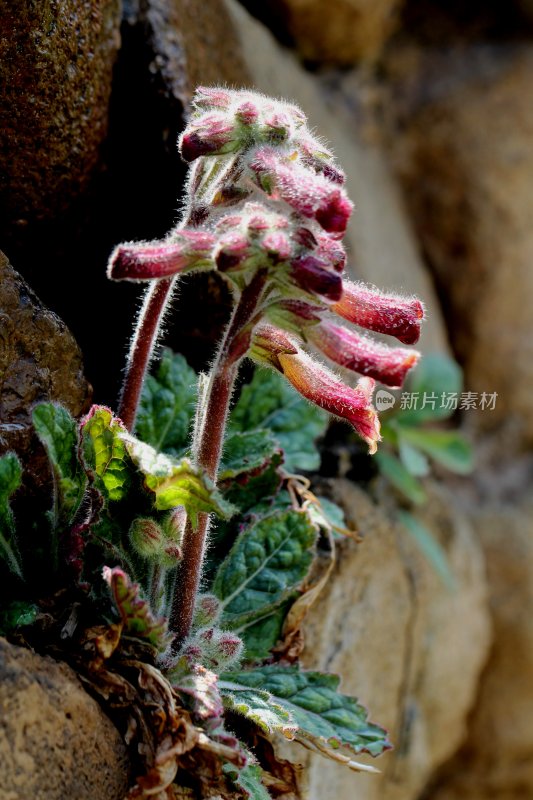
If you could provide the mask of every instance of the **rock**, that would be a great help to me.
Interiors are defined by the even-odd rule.
[[[1,800],[64,800],[69,797],[78,800],[123,800],[128,786],[128,764],[125,747],[118,732],[96,701],[87,694],[70,668],[47,657],[43,657],[0,639],[0,766],[2,777]]]
[[[480,673],[488,654],[491,636],[483,553],[465,514],[454,509],[449,491],[434,484],[430,489],[430,501],[419,518],[445,549],[457,584],[453,590],[445,586],[408,534],[394,519],[394,505],[385,513],[383,499],[379,507],[360,489],[344,480],[334,483],[334,497],[346,510],[348,521],[364,535],[362,544],[346,541],[339,543],[335,571],[305,625],[304,666],[342,674],[342,691],[356,696],[370,708],[370,718],[388,728],[395,749],[376,761],[365,756],[356,759],[382,769],[382,775],[357,775],[319,757],[308,758],[309,800],[334,797],[338,800],[351,800],[356,793],[358,800],[416,800],[435,769],[455,752],[465,736],[467,718],[475,699]]]
[[[314,62],[345,66],[357,63],[372,63],[379,57],[384,45],[396,26],[398,13],[403,0],[332,0],[325,6],[321,0],[266,0],[259,13],[269,21],[275,29],[282,30],[295,44],[302,58]],[[255,14],[256,6],[248,0],[247,4]]]
[[[235,26],[252,80],[251,86],[269,94],[283,97],[300,105],[318,131],[331,145],[347,175],[347,190],[356,207],[349,226],[346,242],[350,257],[349,268],[354,276],[385,289],[419,295],[425,302],[429,320],[424,327],[420,346],[427,351],[447,351],[447,337],[438,300],[419,253],[417,243],[410,225],[396,181],[387,161],[382,142],[365,139],[362,122],[338,96],[332,105],[321,85],[302,69],[292,55],[280,47],[263,27],[249,16],[234,0],[226,0]]]
[[[0,190],[0,203],[8,213],[2,224],[8,228],[15,225],[22,229],[35,219],[52,218],[61,211],[86,187],[98,164],[100,148],[106,136],[113,64],[119,47],[120,0],[93,0],[81,4],[75,0],[33,3],[13,0],[2,11],[3,34],[0,43],[0,79],[4,88],[3,101],[0,107],[0,145],[5,179]]]
[[[533,296],[533,230],[531,222],[533,171],[533,105],[523,101],[533,90],[533,50],[529,47],[470,46],[447,55],[407,51],[403,61],[407,66],[399,78],[393,96],[402,98],[400,129],[393,132],[398,167],[416,226],[448,312],[450,334],[466,373],[466,390],[498,394],[495,410],[479,412],[475,423],[485,429],[506,423],[516,428],[515,437],[519,446],[533,442],[533,348],[531,336]]]
[[[38,471],[35,459],[39,459],[39,453],[35,453],[31,417],[33,407],[37,402],[58,401],[76,417],[86,409],[90,396],[90,388],[84,376],[81,351],[64,323],[54,314],[44,307],[29,287],[10,265],[7,258],[0,251],[0,453],[13,448],[23,457],[29,467]]]
[[[526,490],[521,497],[513,497],[513,502],[489,501],[473,515],[476,534],[484,547],[490,590],[490,606],[494,627],[494,641],[489,660],[482,676],[479,694],[469,724],[468,738],[463,749],[446,767],[428,796],[429,800],[527,800],[533,796],[533,719],[530,711],[533,706],[533,503],[530,492]],[[533,469],[529,464],[529,483]]]

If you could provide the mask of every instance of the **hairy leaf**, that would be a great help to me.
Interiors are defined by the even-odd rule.
[[[104,580],[108,583],[116,606],[119,612],[126,632],[130,635],[147,641],[160,650],[164,650],[167,644],[167,627],[166,620],[162,618],[157,618],[152,614],[148,601],[142,597],[139,585],[132,582],[128,575],[118,567],[112,568],[104,567],[103,574]]]
[[[229,435],[225,442],[223,456],[219,474],[219,480],[223,481],[267,466],[271,460],[279,446],[271,431],[262,429],[235,433]]]
[[[53,471],[57,489],[57,498],[56,521],[66,524],[71,521],[82,500],[87,481],[85,473],[78,459],[78,427],[77,423],[67,410],[61,406],[51,403],[43,403],[36,406],[32,415],[32,419],[37,435],[44,446]]]
[[[395,456],[383,450],[376,452],[374,457],[381,473],[392,485],[408,499],[415,504],[419,505],[424,503],[427,497],[422,485],[406,468]]]
[[[214,513],[226,519],[234,513],[235,508],[225,500],[202,470],[196,467],[186,457],[178,460],[157,452],[150,446],[127,434],[122,434],[122,440],[132,460],[143,474],[146,488],[154,493],[156,510],[169,510],[177,506],[184,506],[192,524],[196,527],[198,512]]]
[[[160,451],[175,454],[180,453],[187,445],[197,397],[197,377],[195,371],[190,368],[182,355],[172,353],[170,349],[165,349],[154,376],[147,377],[143,387],[138,413],[135,432],[138,438]]]
[[[238,537],[226,558],[219,568],[211,590],[221,601],[221,624],[236,629],[268,613],[284,602],[305,577],[313,558],[316,529],[305,512],[291,510],[272,514],[245,528]]]
[[[126,447],[121,437],[125,431],[125,427],[119,419],[113,416],[111,410],[103,406],[93,406],[87,416],[82,422],[81,431],[84,457],[87,467],[95,477],[97,486],[107,500],[117,501],[123,499],[127,493],[129,485],[129,477]]]
[[[297,729],[288,710],[282,705],[275,702],[269,692],[258,689],[245,689],[238,683],[234,685],[229,681],[219,682],[219,687],[223,697],[225,707],[233,712],[241,714],[254,723],[266,733],[271,734],[276,731],[281,733],[287,738],[292,739]]]
[[[263,785],[261,780],[262,772],[261,768],[255,763],[248,763],[240,770],[228,762],[223,767],[224,772],[235,785],[239,788],[246,798],[250,798],[250,800],[271,800],[271,796]]]
[[[405,511],[398,511],[398,518],[402,524],[408,531],[417,544],[420,550],[433,567],[444,583],[450,589],[455,589],[457,584],[456,578],[449,563],[447,555],[444,549],[430,531],[411,514]]]
[[[22,469],[19,459],[14,453],[8,453],[0,457],[0,556],[5,560],[11,571],[19,577],[23,577],[21,561],[16,541],[15,524],[12,511],[9,502],[11,496],[19,487],[21,483]]]
[[[282,483],[282,479],[278,469],[282,461],[282,457],[279,452],[276,452],[267,468],[258,475],[245,475],[243,481],[231,481],[224,491],[224,495],[227,500],[238,507],[244,513],[249,511],[260,503],[271,502],[277,495]]]
[[[219,720],[222,725],[223,705],[222,699],[219,689],[218,677],[216,673],[197,663],[190,664],[187,658],[181,657],[176,664],[167,671],[168,677],[175,689],[189,696],[192,710],[195,716],[202,720]]]
[[[242,623],[237,630],[244,643],[244,652],[246,660],[255,662],[267,660],[271,655],[271,651],[281,637],[283,626],[288,612],[293,602],[298,596],[298,592],[294,592],[285,603],[257,619]]]
[[[280,376],[268,369],[257,369],[251,382],[243,388],[240,398],[230,418],[230,429],[237,431],[247,431],[259,428],[266,428],[272,431],[285,453],[284,465],[287,471],[292,472],[317,469],[320,464],[320,456],[315,444],[317,438],[323,434],[328,424],[328,416],[326,412],[307,402]]]
[[[221,690],[227,682],[231,683],[233,693],[239,685],[242,691],[254,689],[270,693],[273,702],[280,705],[288,711],[298,728],[297,737],[307,739],[321,748],[332,748],[347,747],[354,753],[364,752],[377,756],[390,747],[385,730],[368,721],[367,712],[354,698],[338,693],[339,677],[334,675],[316,672],[300,672],[297,668],[268,665],[253,670],[234,673],[222,673],[221,678]]]

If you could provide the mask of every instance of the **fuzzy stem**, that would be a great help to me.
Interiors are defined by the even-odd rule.
[[[260,270],[244,290],[235,308],[211,372],[207,386],[204,402],[200,402],[197,409],[198,421],[196,426],[197,434],[195,461],[211,480],[216,483],[230,401],[239,364],[247,349],[246,329],[256,312],[264,292],[267,276],[266,270]],[[172,648],[175,652],[190,633],[196,597],[199,588],[209,525],[209,514],[200,513],[196,530],[188,520],[184,535],[182,557],[177,570],[171,617],[171,629],[175,635]]]
[[[128,430],[133,431],[143,383],[150,359],[156,343],[159,330],[166,306],[171,294],[175,278],[167,278],[152,283],[146,293],[130,348],[118,411],[118,415]]]

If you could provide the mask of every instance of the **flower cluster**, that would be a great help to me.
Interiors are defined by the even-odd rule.
[[[219,88],[199,88],[194,98],[192,119],[179,140],[181,156],[191,164],[183,222],[162,241],[121,244],[112,253],[108,273],[111,279],[137,281],[160,280],[191,271],[218,270],[240,294],[260,271],[265,277],[260,303],[248,327],[245,352],[253,359],[279,370],[305,398],[351,423],[374,452],[379,438],[379,422],[371,401],[375,379],[391,387],[401,387],[407,371],[417,363],[418,353],[406,348],[385,346],[335,321],[336,317],[372,331],[393,336],[405,345],[417,342],[424,310],[418,299],[397,297],[342,279],[347,255],[341,242],[353,207],[344,188],[344,175],[326,146],[309,132],[305,115],[298,107],[247,91],[235,91]],[[309,347],[336,364],[363,376],[353,389],[309,354]]]

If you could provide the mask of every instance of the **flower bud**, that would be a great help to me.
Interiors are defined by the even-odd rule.
[[[214,669],[220,671],[227,668],[233,664],[240,658],[243,648],[243,642],[237,635],[229,631],[223,631],[216,627],[211,626],[197,631],[195,635],[185,643],[183,654],[198,661],[210,670]]]
[[[268,364],[280,370],[279,357],[281,353],[298,354],[298,349],[288,334],[276,327],[263,323],[255,329],[252,339],[252,344],[249,355],[254,360],[260,363]]]
[[[217,87],[209,87],[199,86],[196,90],[192,102],[193,107],[201,111],[214,109],[227,110],[232,103],[234,92]]]
[[[131,242],[118,245],[111,255],[108,266],[108,277],[113,280],[139,281],[166,278],[182,272],[213,266],[211,259],[211,251],[216,239],[212,234],[201,230],[185,230],[175,234],[171,239],[155,243]]]
[[[221,604],[218,598],[211,594],[200,594],[197,598],[194,612],[193,629],[203,628],[214,623],[217,619],[220,613]]]
[[[192,120],[181,135],[178,144],[183,160],[191,162],[201,156],[220,155],[236,151],[241,146],[241,135],[238,123],[226,115],[213,112]]]
[[[408,371],[415,366],[421,356],[418,352],[402,348],[391,348],[342,327],[326,322],[322,323],[306,330],[306,338],[315,344],[326,356],[339,365],[363,375],[371,377],[392,388],[401,388]]]
[[[152,559],[156,559],[159,557],[164,541],[163,533],[159,525],[151,518],[137,518],[131,524],[128,535],[132,548],[140,555],[145,558]]]
[[[252,101],[248,100],[240,104],[235,111],[235,116],[240,123],[244,125],[251,125],[255,123],[260,115],[257,106]]]
[[[387,295],[371,289],[361,284],[344,281],[342,297],[332,306],[331,310],[353,323],[370,330],[394,336],[400,341],[406,344],[413,344],[417,342],[420,335],[421,323],[424,317],[424,310],[421,302],[415,298],[404,298],[394,295]]]
[[[341,276],[338,273],[328,269],[324,262],[311,255],[309,255],[292,260],[290,266],[290,273],[292,282],[308,293],[318,295],[333,301],[337,301],[341,298],[343,287]]]

